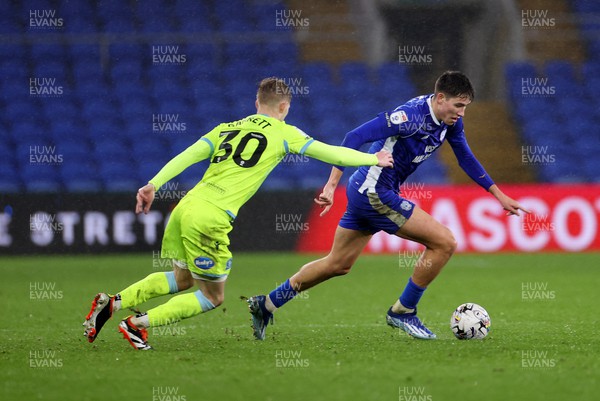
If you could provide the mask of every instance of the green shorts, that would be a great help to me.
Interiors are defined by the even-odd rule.
[[[161,257],[174,259],[179,267],[189,269],[194,278],[210,281],[225,281],[230,271],[232,262],[232,255],[228,248],[229,242],[228,234],[232,229],[233,218],[224,211],[201,199],[186,195],[174,209],[167,224],[162,242]]]

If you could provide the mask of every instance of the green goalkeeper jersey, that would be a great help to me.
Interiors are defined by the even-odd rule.
[[[348,148],[328,145],[313,139],[298,128],[266,115],[254,114],[238,121],[220,124],[166,164],[149,182],[157,189],[191,165],[210,157],[210,164],[201,180],[187,195],[201,198],[227,212],[235,218],[241,206],[253,196],[267,176],[288,153],[304,155],[335,165],[349,166],[376,165],[379,159],[373,154],[362,153]]]

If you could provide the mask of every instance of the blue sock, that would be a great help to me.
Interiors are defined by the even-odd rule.
[[[426,288],[427,287],[421,287],[415,284],[412,280],[412,278],[409,278],[408,282],[403,292],[399,298],[400,303],[405,307],[410,309],[414,309],[418,303]]]
[[[293,289],[290,283],[289,278],[288,280],[272,291],[269,295],[271,302],[278,308],[282,306],[297,295],[298,292]]]

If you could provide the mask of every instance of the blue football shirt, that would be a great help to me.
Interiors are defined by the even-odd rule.
[[[350,183],[358,188],[360,193],[390,190],[398,192],[401,184],[447,140],[452,147],[461,168],[476,182],[488,191],[493,182],[483,167],[474,156],[466,140],[462,118],[452,125],[448,125],[436,118],[431,107],[432,94],[414,98],[392,111],[382,112],[375,118],[347,133],[342,145],[358,150],[364,143],[373,142],[369,150],[372,154],[385,149],[393,154],[394,168],[368,167],[361,167],[350,177]]]

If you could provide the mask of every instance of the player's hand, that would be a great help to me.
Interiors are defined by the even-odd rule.
[[[144,215],[148,213],[150,209],[155,196],[155,192],[156,190],[153,184],[148,183],[148,184],[138,190],[136,197],[136,204],[135,211],[137,215],[143,211]]]
[[[527,209],[520,205],[520,203],[506,195],[499,189],[497,185],[493,184],[489,189],[489,192],[498,199],[504,210],[506,210],[506,216],[513,215],[520,216],[519,210],[520,210],[526,213],[531,213],[531,211]]]
[[[387,151],[382,150],[374,154],[378,157],[378,162],[377,166],[382,167],[393,167],[393,157],[391,153]]]
[[[314,199],[314,202],[318,204],[323,210],[320,214],[321,217],[325,215],[332,207],[333,203],[335,188],[328,184],[326,184],[322,192],[318,197]]]
[[[519,210],[523,211],[525,213],[531,213],[531,211],[527,209],[520,205],[520,203],[513,199],[505,195],[503,199],[499,199],[500,202],[503,207],[507,212],[506,213],[507,216],[512,215],[520,216]]]

